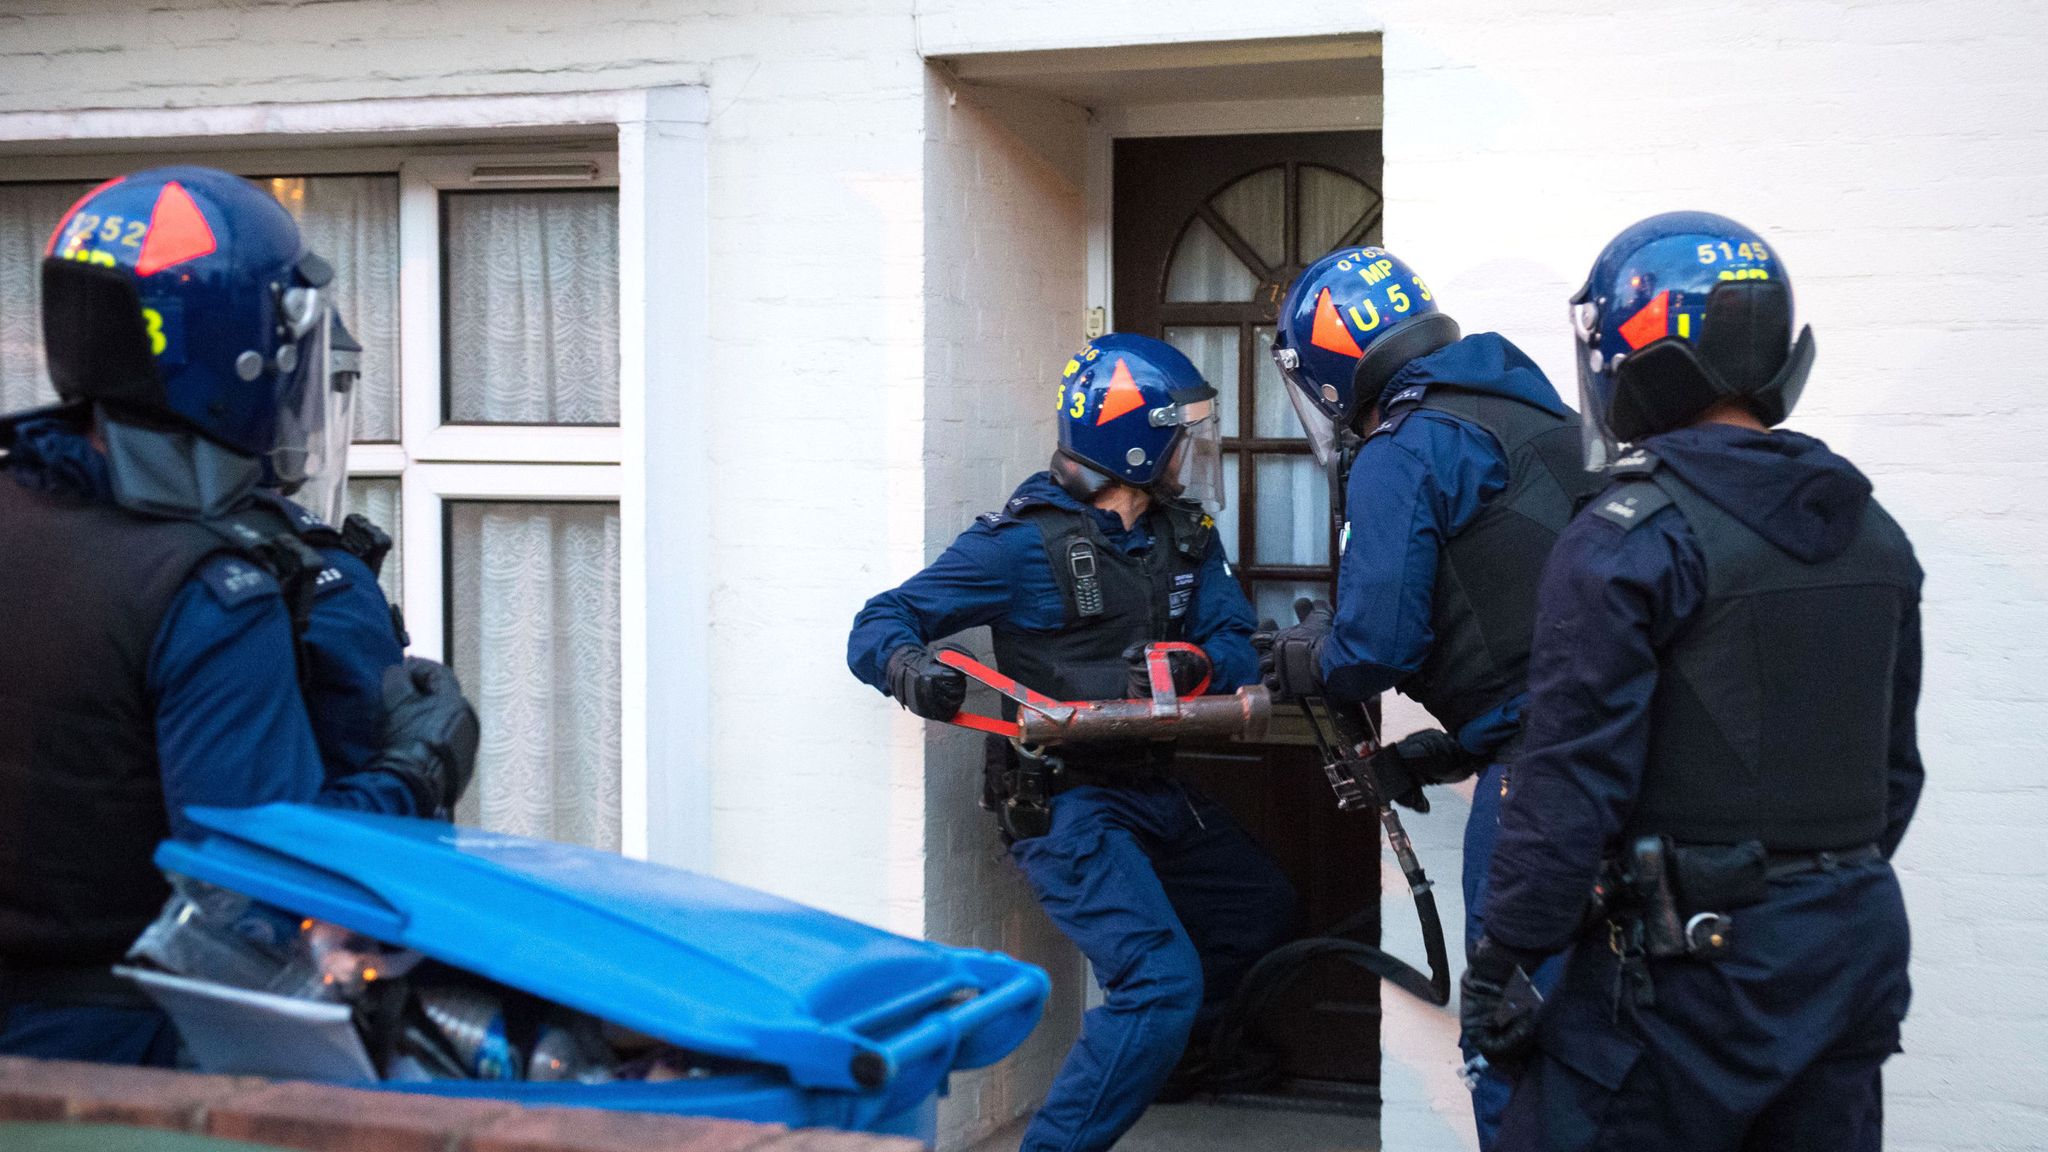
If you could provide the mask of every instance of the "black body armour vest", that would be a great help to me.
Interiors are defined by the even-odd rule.
[[[1849,547],[1833,559],[1805,564],[1726,513],[1644,452],[1614,472],[1629,479],[1602,496],[1589,511],[1627,527],[1671,503],[1686,519],[1705,557],[1707,595],[1695,619],[1659,653],[1658,685],[1651,705],[1649,761],[1627,836],[1662,834],[1682,843],[1731,844],[1758,839],[1771,851],[1800,852],[1853,848],[1877,840],[1886,823],[1887,765],[1897,639],[1902,616],[1917,597],[1922,575],[1903,532],[1874,499],[1867,504],[1859,531]]]
[[[1013,513],[1014,518],[1037,526],[1065,605],[1065,623],[1051,634],[998,629],[992,634],[998,669],[1030,688],[1059,700],[1117,699],[1125,696],[1129,669],[1122,653],[1133,643],[1183,639],[1185,617],[1213,526],[1198,509],[1153,507],[1144,518],[1154,542],[1142,557],[1128,554],[1109,541],[1089,514],[1047,505],[1032,505]],[[1136,741],[1070,746],[1057,750],[1068,766],[1105,773],[1156,770],[1170,763],[1172,746],[1168,742]],[[1005,715],[1014,718],[1016,705],[1005,700]]]
[[[1417,409],[1441,411],[1484,429],[1499,444],[1508,465],[1508,485],[1484,505],[1475,518],[1443,546],[1433,593],[1431,625],[1435,640],[1419,668],[1396,687],[1423,705],[1452,734],[1524,689],[1533,630],[1538,583],[1549,552],[1581,501],[1606,485],[1606,477],[1585,471],[1578,419],[1498,395],[1440,386],[1408,389],[1388,403],[1390,415],[1371,435],[1390,434]]]
[[[144,519],[108,505],[35,491],[0,476],[0,630],[8,649],[0,665],[0,968],[112,963],[157,913],[169,890],[150,857],[168,831],[154,731],[154,705],[145,683],[152,645],[173,597],[207,556],[230,549],[213,529],[191,522]],[[252,562],[246,578],[263,580]]]

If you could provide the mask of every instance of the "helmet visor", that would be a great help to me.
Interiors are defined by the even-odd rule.
[[[347,455],[351,438],[362,350],[331,306],[316,301],[316,310],[299,341],[299,368],[296,387],[288,386],[287,402],[280,411],[277,447],[271,452],[271,465],[280,487],[328,525],[338,524],[345,512]]]
[[[1220,422],[1214,418],[1212,402],[1204,401],[1203,406],[1211,410],[1199,420],[1187,426],[1174,452],[1166,485],[1179,497],[1199,504],[1212,515],[1221,511],[1225,503],[1220,445]]]
[[[1290,385],[1286,390],[1288,398],[1303,428],[1306,437],[1319,465],[1327,467],[1336,456],[1338,449],[1339,431],[1331,417],[1309,398],[1301,386],[1290,379]]]
[[[1575,337],[1576,365],[1579,384],[1579,409],[1583,457],[1586,471],[1599,471],[1621,455],[1624,447],[1612,433],[1607,422],[1611,388],[1611,365],[1604,362],[1599,347],[1599,320],[1597,304],[1584,299],[1584,293],[1570,305]]]

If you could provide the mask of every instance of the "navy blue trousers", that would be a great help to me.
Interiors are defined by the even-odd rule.
[[[1508,772],[1503,764],[1490,765],[1477,779],[1470,813],[1464,832],[1462,859],[1462,887],[1465,910],[1465,945],[1468,958],[1483,932],[1483,918],[1487,900],[1486,881],[1499,833],[1499,810],[1504,799],[1503,784]],[[1502,1120],[1513,1093],[1514,1080],[1500,1069],[1483,1064],[1472,1089],[1475,1124],[1481,1152],[1493,1152]],[[1561,977],[1565,959],[1561,954],[1546,961],[1532,976],[1532,984],[1546,997]],[[1461,1032],[1459,1045],[1469,1064],[1478,1054]]]
[[[1156,781],[1113,788],[1079,787],[1054,797],[1048,834],[1016,842],[1011,851],[1049,917],[1092,963],[1105,1000],[1085,1015],[1082,1031],[1021,1142],[1025,1152],[1093,1152],[1110,1147],[1141,1116],[1180,1058],[1194,1029],[1214,1018],[1251,964],[1295,933],[1298,917],[1295,893],[1277,865],[1219,806],[1176,782]]]
[[[1882,1131],[1881,1063],[1899,1048],[1899,1028],[1910,998],[1907,968],[1909,937],[1901,892],[1888,863],[1873,863],[1775,880],[1765,903],[1735,911],[1731,955],[1714,963],[1684,958],[1649,961],[1655,1004],[1642,1008],[1618,997],[1618,959],[1602,940],[1588,939],[1573,951],[1563,981],[1544,1010],[1538,1052],[1515,1086],[1497,1144],[1502,1152],[1660,1149],[1683,1152],[1878,1152]]]

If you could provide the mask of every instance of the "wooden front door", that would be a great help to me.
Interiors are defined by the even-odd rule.
[[[1236,571],[1260,617],[1291,623],[1296,598],[1331,596],[1335,548],[1326,477],[1312,457],[1271,357],[1276,309],[1289,283],[1306,264],[1336,247],[1380,242],[1380,136],[1374,131],[1118,140],[1114,150],[1113,295],[1115,329],[1159,337],[1181,348],[1219,391],[1227,505],[1216,519]],[[1303,897],[1309,933],[1318,934],[1359,913],[1366,919],[1353,937],[1377,944],[1380,859],[1376,823],[1368,816],[1338,813],[1300,718],[1282,715],[1267,743],[1184,749],[1180,761],[1189,776],[1225,806],[1278,858]],[[1339,962],[1316,966],[1274,1005],[1266,1030],[1282,1051],[1283,1091],[1376,1103],[1379,1060],[1378,981]]]

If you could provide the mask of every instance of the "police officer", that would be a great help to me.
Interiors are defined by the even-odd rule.
[[[1541,585],[1525,744],[1502,815],[1484,940],[1466,977],[1463,1015],[1484,1048],[1509,1059],[1535,1041],[1503,1129],[1502,1148],[1872,1149],[1880,1147],[1880,1065],[1896,1047],[1908,996],[1906,914],[1890,864],[1923,785],[1914,725],[1920,675],[1919,570],[1909,543],[1855,467],[1815,439],[1775,427],[1796,403],[1814,356],[1810,329],[1792,339],[1793,299],[1783,262],[1755,232],[1721,215],[1679,211],[1642,220],[1609,243],[1573,303],[1590,463],[1605,463],[1609,483],[1559,538]],[[1542,1010],[1518,990],[1521,971],[1573,945],[1563,981]],[[1588,895],[1605,868],[1600,899],[1588,916]]]
[[[1067,364],[1060,387],[1059,443],[1049,470],[1025,479],[1001,512],[984,514],[923,572],[869,601],[856,617],[847,654],[853,673],[922,717],[945,722],[962,707],[966,681],[925,646],[962,629],[988,625],[1002,672],[1055,699],[1080,700],[1150,695],[1141,652],[1148,642],[1184,639],[1202,651],[1171,654],[1176,690],[1228,692],[1257,679],[1252,614],[1199,500],[1217,501],[1220,466],[1213,390],[1179,351],[1150,337],[1114,333],[1094,340]],[[989,805],[1001,813],[1005,838],[1046,913],[1091,961],[1104,992],[1023,1139],[1023,1149],[1074,1152],[1108,1148],[1137,1120],[1165,1081],[1197,1025],[1212,1020],[1246,970],[1294,928],[1296,900],[1281,871],[1214,802],[1170,778],[1170,742],[1062,747],[1057,759],[1019,756],[1006,741],[995,745]]]
[[[1534,362],[1496,332],[1465,335],[1415,271],[1382,247],[1340,249],[1311,264],[1293,283],[1281,309],[1274,354],[1316,455],[1342,479],[1344,523],[1334,618],[1326,607],[1279,634],[1269,659],[1270,681],[1279,692],[1362,702],[1392,687],[1422,703],[1455,739],[1414,737],[1380,753],[1372,763],[1384,795],[1427,809],[1421,786],[1460,779],[1482,768],[1465,833],[1463,873],[1468,947],[1476,941],[1487,898],[1482,884],[1494,840],[1505,763],[1520,732],[1536,590],[1544,558],[1580,496],[1596,486],[1581,469],[1578,421]],[[1489,1146],[1509,1081],[1494,1073],[1477,1081],[1474,1103],[1482,1146]]]
[[[357,659],[353,678],[375,680],[375,709],[358,709],[350,742],[364,751],[325,763],[307,703],[334,695],[322,686],[306,635],[344,636],[346,616],[367,616],[368,568],[321,581],[330,564],[317,554],[290,555],[298,534],[250,539],[248,512],[262,483],[331,498],[342,479],[354,363],[325,290],[332,272],[303,246],[288,212],[244,180],[206,168],[172,168],[136,174],[96,188],[58,224],[44,262],[44,328],[49,370],[64,404],[0,421],[7,479],[0,479],[0,628],[13,646],[0,671],[0,866],[0,1052],[136,1063],[168,1063],[177,1041],[166,1020],[104,971],[155,914],[167,891],[149,856],[165,835],[192,837],[184,807],[295,800],[400,814],[450,807],[474,767],[476,719],[447,670],[424,660],[399,663],[387,608],[378,668]]]

